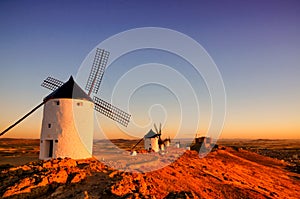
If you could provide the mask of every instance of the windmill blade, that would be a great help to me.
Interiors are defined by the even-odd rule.
[[[160,122],[159,130],[159,134],[161,134],[161,128],[162,126]]]
[[[145,138],[143,138],[139,140],[131,149],[131,152],[141,141]]]
[[[109,52],[104,50],[105,49],[98,49],[97,47],[95,57],[93,63],[89,77],[85,88],[88,92],[89,97],[92,92],[96,94],[98,92],[102,79],[109,56]]]
[[[158,128],[157,127],[155,123],[154,122],[154,127],[157,134],[159,134]]]
[[[20,119],[6,129],[2,132],[0,134],[1,137],[3,135],[19,123],[34,112],[45,103],[43,100],[43,102],[39,104],[39,105],[34,108]]]
[[[41,85],[41,86],[49,89],[54,91],[55,90],[64,84],[65,83],[61,81],[51,77],[47,77],[43,82]]]
[[[95,110],[101,113],[111,119],[121,124],[126,127],[128,125],[131,115],[125,112],[105,101],[95,96],[94,95]]]

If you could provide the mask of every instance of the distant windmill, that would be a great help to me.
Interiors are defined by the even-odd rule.
[[[149,131],[144,137],[144,148],[147,150],[152,150],[156,152],[157,152],[161,149],[162,150],[164,150],[164,147],[162,146],[163,142],[161,139],[161,123],[158,131],[156,124],[154,124],[155,132],[151,129]]]
[[[92,157],[93,133],[94,109],[111,119],[127,127],[130,119],[130,115],[99,98],[95,96],[91,100],[90,93],[97,93],[99,89],[108,59],[109,54],[110,53],[102,49],[96,49],[96,53],[88,80],[85,88],[89,93],[87,94],[77,85],[72,76],[68,81],[64,83],[49,76],[41,85],[44,87],[54,91],[42,100],[44,101],[1,133],[0,136],[4,134],[31,114],[44,104],[44,109],[40,142],[40,152],[39,159],[45,159],[63,157],[69,157],[75,159],[80,159]]]
[[[164,145],[167,147],[169,147],[171,143],[171,138],[169,137],[165,139],[164,140]]]

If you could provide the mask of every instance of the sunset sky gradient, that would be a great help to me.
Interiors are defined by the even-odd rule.
[[[39,85],[48,75],[66,81],[70,75],[76,76],[79,68],[87,54],[100,42],[115,34],[129,29],[143,27],[160,27],[169,28],[184,33],[201,44],[210,55],[218,67],[223,79],[227,95],[227,114],[221,138],[300,138],[300,1],[294,1],[187,1],[92,1],[0,1],[0,84],[1,100],[0,131],[4,129],[22,116],[39,103],[50,92]],[[39,138],[42,116],[42,108],[3,137]],[[137,95],[144,96],[137,99],[148,99],[154,95],[153,103],[163,103],[168,101],[171,95],[165,95],[160,102],[156,96],[164,95],[165,91],[153,87],[147,92],[140,91]],[[177,124],[166,123],[164,131],[170,133],[176,131]],[[144,114],[142,103],[137,103],[134,111]],[[139,59],[140,63],[148,62],[149,57],[140,55]],[[188,70],[185,75],[193,82],[195,78]],[[108,74],[118,73],[117,66],[111,68]],[[129,66],[137,63],[126,60],[123,64]],[[109,125],[104,128],[105,131],[118,131],[118,129],[111,130]],[[116,133],[110,137],[118,138],[122,134]],[[109,77],[105,77],[103,82],[110,82]],[[149,122],[146,117],[141,123]],[[180,65],[173,68],[180,70]],[[147,132],[141,132],[140,137]],[[197,95],[202,95],[200,90]]]

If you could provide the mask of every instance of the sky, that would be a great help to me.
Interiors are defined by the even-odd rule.
[[[51,92],[39,85],[48,75],[66,82],[70,75],[76,77],[87,55],[101,42],[118,33],[135,28],[150,27],[158,27],[171,29],[183,33],[201,44],[216,64],[223,80],[226,91],[226,116],[220,138],[275,138],[300,139],[300,65],[300,3],[296,1],[187,1],[68,1],[26,1],[2,0],[0,4],[0,81],[1,102],[0,130],[3,130],[39,103]],[[169,87],[155,84],[140,86],[131,97],[128,110],[132,117],[132,123],[139,126],[129,126],[127,130],[121,129],[100,114],[96,114],[97,123],[101,123],[101,129],[95,127],[95,134],[101,132],[111,138],[142,137],[154,123],[163,122],[163,132],[167,135],[172,135],[178,131],[187,136],[194,136],[194,125],[198,125],[196,131],[200,134],[204,134],[208,128],[211,111],[209,93],[201,76],[197,75],[191,66],[183,60],[169,53],[155,50],[144,50],[130,53],[113,62],[107,69],[98,95],[109,102],[109,94],[115,82],[125,73],[136,66],[151,63],[159,63],[170,66],[166,74],[155,64],[143,66],[150,73],[130,78],[138,81],[147,77],[160,78],[172,82],[176,76],[172,68],[189,81],[195,91],[195,95],[190,97],[191,102],[189,106],[180,107],[180,102],[177,98],[178,93],[185,92],[184,85],[178,85],[175,95]],[[2,137],[39,138],[42,118],[42,109],[40,109]],[[199,108],[201,117],[192,111],[190,115],[181,113]],[[126,103],[116,101],[119,107],[126,108]],[[194,96],[198,102],[200,107],[194,107]],[[83,70],[90,71],[85,65]],[[183,129],[179,126],[184,121]],[[79,82],[83,88],[83,82]]]

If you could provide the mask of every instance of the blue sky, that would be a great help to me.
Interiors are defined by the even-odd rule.
[[[299,138],[300,128],[300,95],[299,91],[300,81],[300,37],[300,3],[296,1],[251,1],[247,2],[235,1],[191,1],[187,2],[181,1],[83,1],[0,1],[0,79],[1,105],[0,128],[3,129],[40,102],[43,97],[50,92],[40,87],[40,83],[49,75],[65,81],[72,73],[75,77],[80,65],[86,56],[98,43],[115,34],[129,29],[149,26],[169,28],[184,33],[197,41],[206,49],[217,65],[223,78],[227,94],[227,115],[222,137],[263,138]],[[8,137],[38,137],[41,123],[41,110],[6,135]]]

